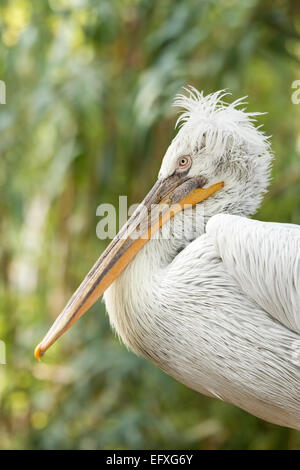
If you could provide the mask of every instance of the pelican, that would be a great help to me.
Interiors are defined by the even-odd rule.
[[[247,218],[257,210],[267,189],[273,156],[269,138],[256,123],[258,113],[246,112],[244,97],[228,104],[223,90],[206,95],[189,86],[173,103],[183,110],[178,120],[179,130],[164,155],[156,184],[92,268],[35,351],[37,359],[103,295],[111,325],[126,346],[154,363],[165,372],[189,387],[205,395],[223,400],[269,422],[300,430],[300,231],[297,225],[264,222]]]

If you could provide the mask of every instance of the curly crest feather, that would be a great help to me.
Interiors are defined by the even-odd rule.
[[[270,148],[269,137],[264,134],[261,130],[261,126],[254,126],[256,121],[255,116],[266,113],[254,112],[246,112],[245,108],[238,108],[246,103],[246,96],[238,99],[233,102],[228,104],[222,99],[226,96],[231,94],[225,90],[221,90],[206,96],[194,88],[190,86],[184,89],[188,95],[178,94],[174,101],[174,106],[179,107],[184,109],[177,121],[176,125],[193,135],[195,141],[201,139],[205,141],[205,148],[213,153],[218,153],[222,152],[230,139],[230,147],[242,144],[247,145],[250,150],[257,154],[268,152]]]

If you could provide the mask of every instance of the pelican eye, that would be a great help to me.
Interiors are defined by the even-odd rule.
[[[180,156],[177,162],[177,169],[180,170],[184,170],[188,169],[191,165],[192,161],[191,157],[189,156],[190,155]]]

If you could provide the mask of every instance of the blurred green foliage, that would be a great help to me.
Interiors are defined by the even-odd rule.
[[[139,0],[52,0],[36,2],[25,0],[0,0],[0,78],[7,84],[7,105],[0,105],[0,208],[0,260],[1,274],[0,297],[0,338],[6,342],[7,365],[0,365],[0,448],[69,449],[96,448],[287,449],[300,448],[300,436],[298,432],[266,423],[228,404],[201,396],[173,380],[150,363],[126,350],[111,333],[103,304],[99,302],[38,364],[33,357],[33,349],[107,243],[96,239],[96,208],[101,201],[117,204],[119,194],[127,194],[131,203],[141,200],[154,181],[163,155],[174,133],[175,113],[171,106],[173,97],[183,85],[191,84],[207,93],[227,87],[235,98],[248,94],[250,111],[269,111],[260,118],[268,135],[272,135],[276,158],[270,192],[257,217],[266,220],[300,223],[300,134],[299,129],[300,107],[291,103],[292,82],[300,77],[300,10],[298,1],[218,0],[163,1]]]

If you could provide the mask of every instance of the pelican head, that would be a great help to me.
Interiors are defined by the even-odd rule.
[[[245,97],[238,99],[229,105],[224,102],[225,96],[229,94],[222,90],[205,96],[192,87],[187,89],[187,95],[178,95],[174,101],[174,105],[184,110],[177,121],[176,126],[181,128],[166,151],[158,177],[162,179],[175,172],[180,156],[188,156],[189,177],[201,176],[205,178],[210,185],[220,181],[224,181],[224,188],[219,192],[204,202],[206,216],[210,217],[216,213],[225,212],[238,215],[252,215],[258,208],[268,185],[272,157],[269,140],[255,123],[255,116],[262,114],[258,112],[248,113],[241,106],[245,105]]]
[[[243,97],[230,104],[224,103],[225,91],[220,91],[206,96],[191,87],[186,90],[186,95],[177,95],[174,105],[184,109],[177,122],[180,129],[167,150],[162,162],[157,181],[142,203],[101,256],[83,281],[36,350],[36,357],[40,358],[53,343],[94,304],[97,299],[106,291],[105,299],[112,323],[127,345],[133,346],[134,341],[127,338],[129,329],[135,326],[126,320],[124,309],[128,312],[133,301],[126,299],[126,288],[136,288],[137,279],[133,274],[133,267],[139,264],[144,273],[153,270],[156,262],[162,265],[170,263],[177,253],[195,238],[203,233],[206,221],[213,215],[222,212],[227,212],[238,215],[248,215],[254,213],[258,207],[267,187],[272,156],[268,139],[260,129],[255,126],[255,116],[261,113],[249,113],[240,107],[244,104]],[[160,239],[165,227],[171,228],[167,239]],[[148,254],[152,264],[147,269],[145,257]],[[184,231],[178,221],[183,221]],[[143,350],[142,346],[134,349]]]

